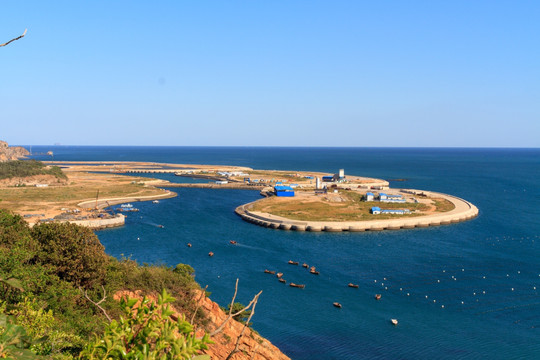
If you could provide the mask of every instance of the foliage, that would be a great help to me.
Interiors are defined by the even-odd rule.
[[[33,238],[37,240],[41,247],[37,257],[39,262],[50,265],[54,270],[60,279],[70,282],[77,286],[88,288],[103,282],[106,272],[106,268],[109,258],[104,252],[104,248],[95,234],[88,228],[83,227],[68,223],[45,223],[34,226],[32,233]]]
[[[31,351],[29,349],[32,344],[30,339],[26,333],[25,329],[21,326],[15,324],[13,318],[4,314],[0,314],[0,358],[26,360],[39,358]]]
[[[83,347],[83,342],[80,337],[61,330],[62,326],[54,316],[52,310],[46,310],[41,307],[36,299],[25,298],[25,300],[17,305],[15,309],[11,311],[16,319],[18,325],[21,325],[26,331],[29,337],[35,340],[40,339],[38,343],[33,344],[30,348],[33,352],[39,355],[56,355],[74,348]]]
[[[0,180],[9,178],[18,177],[26,177],[36,175],[52,175],[56,177],[56,178],[67,179],[67,177],[62,171],[59,167],[55,166],[46,167],[42,162],[34,160],[13,160],[15,161],[0,162]]]
[[[42,224],[30,229],[22,217],[0,209],[0,305],[4,302],[6,314],[10,314],[11,322],[25,330],[24,336],[19,338],[31,343],[19,353],[35,352],[48,359],[63,360],[75,358],[84,348],[88,338],[103,333],[106,320],[105,313],[84,297],[84,290],[95,303],[104,296],[102,285],[105,289],[107,296],[100,305],[113,318],[119,319],[124,313],[124,307],[110,295],[124,290],[139,291],[143,294],[156,294],[166,288],[175,295],[174,307],[184,314],[192,314],[197,308],[190,291],[199,287],[194,280],[194,270],[188,265],[180,264],[174,268],[163,265],[140,265],[129,259],[117,259],[107,256],[99,240],[91,230],[71,224]],[[195,320],[200,326],[205,324],[204,314],[198,308]],[[0,306],[0,314],[4,312]]]
[[[81,354],[80,358],[88,360],[105,359],[190,359],[200,350],[208,349],[206,344],[212,343],[206,333],[202,339],[195,338],[193,326],[182,318],[175,322],[170,317],[173,313],[168,305],[175,300],[164,290],[158,298],[157,304],[144,297],[141,304],[137,307],[138,299],[122,299],[121,304],[126,317],[121,317],[118,321],[114,320],[108,325],[102,337],[96,337],[95,341],[89,344]],[[209,358],[198,356],[197,359]]]

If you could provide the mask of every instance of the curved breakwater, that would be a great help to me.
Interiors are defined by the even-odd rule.
[[[306,231],[318,232],[322,231],[331,232],[340,232],[344,231],[357,232],[408,229],[444,225],[470,220],[478,215],[478,208],[471,203],[463,199],[453,196],[434,192],[430,193],[439,196],[453,203],[455,208],[449,212],[409,218],[388,219],[380,220],[336,222],[306,221],[299,221],[277,216],[267,213],[259,212],[248,210],[254,202],[239,206],[235,209],[235,213],[239,215],[245,221],[265,227],[283,230]]]

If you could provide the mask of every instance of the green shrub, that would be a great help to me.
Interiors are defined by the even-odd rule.
[[[40,250],[37,258],[40,263],[49,265],[55,274],[61,279],[72,283],[76,286],[81,286],[85,288],[90,288],[97,284],[102,284],[104,280],[109,260],[109,256],[105,254],[103,246],[91,229],[68,223],[45,223],[34,226],[32,230],[32,237],[38,241],[40,245]]]
[[[206,355],[195,356],[199,350],[207,349],[207,344],[211,343],[207,333],[201,340],[195,337],[193,326],[182,318],[175,322],[170,317],[173,313],[168,305],[176,300],[164,290],[158,298],[157,304],[150,301],[145,297],[139,306],[137,306],[138,299],[121,299],[121,305],[126,316],[111,322],[106,328],[103,336],[98,337],[81,352],[80,358],[86,360],[109,359],[146,359],[150,360],[157,359],[211,359]]]

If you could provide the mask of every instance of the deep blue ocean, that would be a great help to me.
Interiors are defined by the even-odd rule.
[[[230,301],[236,278],[240,278],[238,301],[247,304],[253,295],[263,289],[252,326],[293,359],[531,359],[540,357],[540,149],[348,148],[156,147],[107,147],[33,146],[33,152],[54,151],[54,160],[131,160],[176,163],[241,165],[254,168],[335,172],[342,167],[347,174],[389,179],[406,179],[402,182],[391,181],[391,186],[439,191],[467,199],[480,209],[479,217],[463,223],[423,229],[357,233],[326,233],[290,232],[264,228],[245,222],[232,211],[236,206],[260,198],[258,191],[244,190],[172,189],[180,196],[158,203],[137,203],[140,212],[128,216],[126,227],[97,232],[107,252],[115,257],[128,256],[142,263],[189,264],[195,268],[197,281],[211,292],[211,299],[223,305]],[[276,277],[263,273],[264,269],[280,270],[288,281],[307,284],[305,289],[292,288],[277,281]],[[287,265],[289,259],[316,266],[321,275],[314,276],[300,266]],[[346,287],[349,282],[360,284],[358,289]],[[183,178],[161,175],[172,182]],[[399,320],[397,327],[389,323],[391,317]],[[382,293],[381,301],[373,300],[376,293]],[[342,304],[341,310],[331,305],[336,301]],[[229,240],[237,240],[238,246],[230,245]],[[207,255],[210,250],[216,254],[211,258]],[[35,156],[48,161],[48,156]]]

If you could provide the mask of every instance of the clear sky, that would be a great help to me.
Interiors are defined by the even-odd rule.
[[[540,1],[433,1],[359,1],[353,0],[217,1],[79,1],[5,0],[0,11],[0,44],[28,30],[27,36],[0,49],[0,139],[12,144],[120,145],[361,146],[540,147]]]

